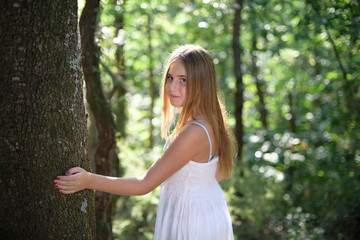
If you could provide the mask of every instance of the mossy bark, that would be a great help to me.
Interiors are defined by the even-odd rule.
[[[89,170],[90,164],[86,157],[87,135],[85,110],[83,100],[83,88],[80,64],[80,55],[77,14],[77,1],[41,1],[2,1],[0,23],[2,38],[0,46],[0,68],[1,72],[0,91],[0,205],[0,239],[93,239],[95,230],[94,205],[94,192],[89,190],[71,195],[62,195],[54,188],[53,181],[57,175],[64,174],[66,170],[72,167],[79,166]]]

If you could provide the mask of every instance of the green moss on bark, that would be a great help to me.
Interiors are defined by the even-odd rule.
[[[64,174],[70,167],[81,166],[89,170],[90,166],[83,148],[86,144],[86,122],[84,118],[85,108],[83,104],[82,82],[80,65],[77,61],[70,63],[73,58],[80,55],[77,37],[63,41],[67,33],[73,36],[79,36],[75,31],[77,27],[77,1],[33,1],[19,0],[16,9],[11,1],[5,1],[0,24],[3,36],[3,42],[0,46],[0,52],[4,59],[4,64],[0,64],[2,75],[0,83],[0,117],[0,188],[3,192],[0,196],[0,239],[93,239],[95,229],[94,208],[94,192],[84,191],[70,196],[61,195],[52,185],[56,176]],[[85,198],[88,204],[85,212],[81,208]]]

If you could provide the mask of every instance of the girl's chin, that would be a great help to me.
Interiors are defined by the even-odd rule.
[[[175,108],[177,108],[181,110],[182,109],[182,105],[180,104],[172,104],[171,102],[171,106]]]
[[[180,108],[184,105],[183,104],[178,102],[179,101],[170,101],[170,104],[175,108]]]

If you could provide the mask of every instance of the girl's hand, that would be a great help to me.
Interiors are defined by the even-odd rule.
[[[76,167],[71,169],[66,172],[66,176],[59,176],[54,180],[55,188],[59,189],[59,192],[65,194],[70,194],[86,189],[89,178],[89,173],[83,169],[79,167]]]

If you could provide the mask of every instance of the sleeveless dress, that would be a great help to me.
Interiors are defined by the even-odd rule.
[[[189,122],[199,125],[206,131],[210,144],[210,155],[207,163],[201,163],[190,161],[183,167],[162,183],[159,203],[157,213],[154,238],[156,240],[233,240],[233,232],[231,220],[228,208],[221,188],[216,179],[216,172],[218,161],[218,156],[211,158],[211,141],[207,129],[199,123],[195,122]],[[166,149],[169,143],[163,148]]]

